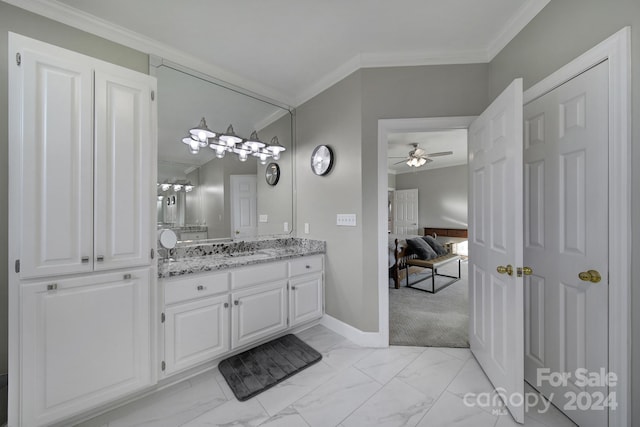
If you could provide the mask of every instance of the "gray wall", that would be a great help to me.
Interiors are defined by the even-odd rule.
[[[294,228],[293,219],[293,163],[292,159],[293,154],[292,143],[292,114],[287,114],[263,129],[259,130],[259,135],[265,142],[269,142],[273,136],[277,136],[280,144],[288,149],[281,154],[281,161],[268,160],[267,165],[261,165],[257,160],[257,189],[258,197],[257,201],[258,215],[263,214],[268,215],[268,223],[258,223],[258,235],[265,235],[284,234],[284,222],[288,222],[290,231]],[[278,163],[280,168],[280,180],[274,187],[266,183],[265,176],[266,166],[272,162]]]
[[[469,65],[446,65],[362,69],[362,158],[353,160],[362,162],[362,204],[364,233],[361,248],[364,259],[368,261],[361,266],[361,272],[365,286],[363,296],[365,307],[365,331],[378,331],[378,283],[377,272],[372,263],[377,257],[377,229],[378,225],[377,196],[378,179],[388,180],[387,173],[378,178],[377,165],[378,154],[386,157],[386,153],[377,153],[378,119],[462,116],[471,116],[480,114],[488,104],[487,86],[488,76],[488,64],[473,64]],[[385,181],[382,187],[389,187]]]
[[[8,189],[8,166],[7,162],[8,154],[8,92],[7,88],[8,74],[7,63],[8,31],[17,33],[69,49],[145,73],[148,73],[148,59],[147,55],[56,22],[25,11],[0,1],[0,199],[6,200]],[[8,273],[7,268],[8,246],[8,213],[7,204],[3,204],[0,208],[0,373],[7,372],[7,346],[8,340],[7,311],[7,283]]]
[[[525,89],[531,86],[625,26],[632,26],[632,32],[632,166],[640,165],[640,92],[640,0],[614,0],[610,1],[594,0],[557,0],[549,3],[494,59],[490,64],[490,91],[493,98],[516,77],[523,77]],[[640,394],[640,289],[636,286],[632,286],[632,400],[638,402]],[[632,259],[638,260],[637,252],[640,247],[640,196],[640,169],[635,166],[632,170],[632,227],[634,231],[632,239]],[[632,284],[637,285],[640,279],[640,263],[634,262],[632,266]],[[640,425],[640,405],[632,405],[634,425]]]
[[[422,228],[427,227],[460,228],[467,228],[467,199],[468,193],[467,164],[458,166],[434,169],[396,175],[396,189],[401,190],[418,188],[419,216],[419,231],[422,235]]]
[[[296,109],[296,138],[297,236],[326,240],[325,287],[326,313],[363,331],[367,328],[365,311],[378,309],[363,305],[363,279],[361,273],[363,263],[362,244],[363,225],[362,220],[361,120],[362,74],[359,70]],[[335,163],[331,172],[324,176],[316,176],[310,169],[310,157],[314,148],[320,144],[329,145],[335,153]],[[335,226],[337,213],[355,213],[357,218],[357,227],[339,227]],[[303,234],[304,223],[310,223],[310,235]]]
[[[377,187],[378,183],[377,158],[378,119],[387,118],[433,117],[477,115],[488,105],[487,87],[488,64],[461,65],[376,68],[359,70],[299,107],[296,114],[297,140],[297,228],[299,236],[303,236],[304,222],[310,223],[310,237],[327,240],[326,310],[328,314],[365,332],[378,331],[378,281],[375,263],[377,256]],[[336,155],[336,164],[332,173],[325,177],[316,177],[309,169],[309,156],[317,144],[327,144],[333,147]],[[356,213],[358,226],[353,228],[335,226],[336,213]],[[389,184],[386,172],[383,177],[385,189]]]

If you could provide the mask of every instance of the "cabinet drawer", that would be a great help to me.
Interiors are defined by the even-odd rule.
[[[268,263],[255,266],[241,268],[231,273],[231,285],[232,289],[240,289],[259,284],[267,283],[288,278],[287,277],[287,262],[276,262],[274,263]]]
[[[164,283],[165,304],[169,304],[212,295],[222,292],[225,292],[229,290],[228,272],[214,274],[205,274],[187,278],[165,280]]]
[[[322,271],[323,265],[323,260],[322,256],[314,256],[310,257],[305,257],[289,261],[289,276],[295,276],[309,273]]]

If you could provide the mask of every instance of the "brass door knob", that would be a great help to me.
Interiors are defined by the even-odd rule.
[[[583,281],[591,282],[593,283],[597,283],[601,281],[601,276],[599,272],[595,270],[589,270],[585,272],[580,272],[578,276]]]
[[[498,266],[496,269],[499,274],[508,274],[510,277],[513,273],[513,268],[510,264],[506,266]]]
[[[532,268],[528,267],[522,267],[522,273],[525,275],[532,275],[533,273],[533,272]]]

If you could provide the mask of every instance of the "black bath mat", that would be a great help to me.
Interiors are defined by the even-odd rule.
[[[270,388],[300,371],[320,361],[323,357],[317,351],[292,334],[289,334],[219,362],[218,368],[238,400],[244,401]]]

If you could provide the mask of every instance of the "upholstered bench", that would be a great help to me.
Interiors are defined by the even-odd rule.
[[[432,269],[431,280],[432,278],[432,286],[431,290],[416,288],[415,289],[423,290],[427,292],[434,293],[446,287],[460,279],[461,275],[461,267],[460,265],[461,259],[460,255],[449,254],[426,260],[424,260],[415,258],[407,259],[404,266],[406,270],[411,266],[415,266],[420,267]],[[456,261],[458,262],[458,277],[438,273],[438,268]],[[455,279],[436,289],[435,287],[435,276],[447,277]],[[407,283],[407,287],[412,287],[417,283],[425,279],[420,280],[410,285],[408,270],[406,276]]]

